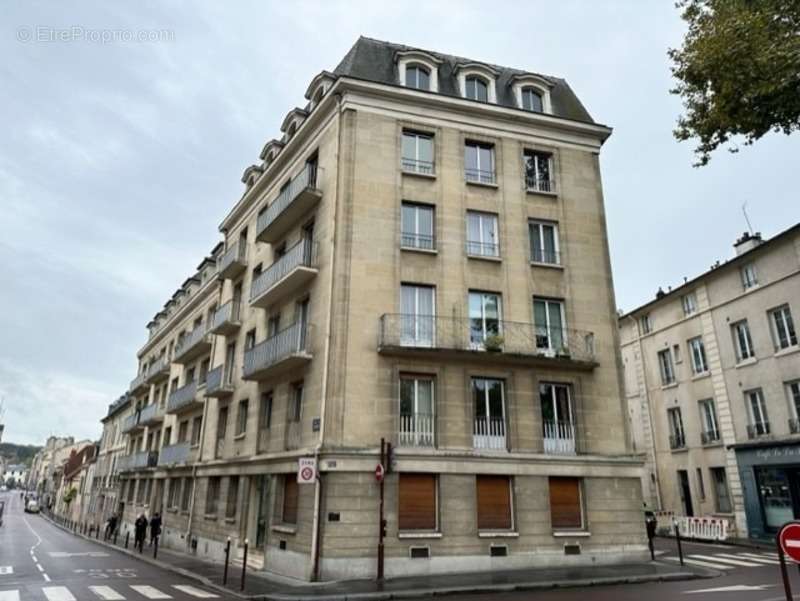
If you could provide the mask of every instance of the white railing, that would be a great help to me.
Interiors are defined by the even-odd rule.
[[[318,167],[313,164],[307,164],[303,169],[277,197],[257,219],[257,235],[259,235],[274,222],[277,217],[293,202],[301,192],[307,188],[317,188],[317,177]]]
[[[724,541],[728,539],[728,520],[723,518],[709,517],[687,517],[679,516],[673,518],[677,524],[680,533],[682,537],[697,539],[701,540]]]
[[[401,415],[398,442],[399,446],[426,447],[430,447],[434,446],[434,416],[429,414],[417,414],[415,415]]]
[[[197,385],[195,381],[193,381],[177,389],[170,394],[168,402],[167,411],[172,412],[181,408],[194,401],[196,397]]]
[[[269,290],[293,270],[299,267],[314,267],[316,260],[316,244],[310,240],[302,239],[293,246],[252,282],[250,297],[251,302]]]
[[[232,300],[224,304],[216,310],[212,318],[212,323],[210,329],[213,330],[226,322],[231,323],[238,322],[240,318],[240,302]]]
[[[544,452],[550,454],[572,455],[576,453],[575,434],[575,425],[569,422],[564,422],[544,421],[543,428]]]
[[[159,409],[158,404],[152,403],[140,410],[139,416],[139,424],[145,424],[149,422],[158,417],[159,413]]]
[[[307,326],[304,322],[296,322],[280,332],[258,344],[245,352],[244,361],[244,376],[246,377],[261,369],[266,368],[289,356],[306,350]]]
[[[194,328],[189,334],[185,335],[175,349],[174,354],[175,359],[177,359],[201,341],[206,335],[208,330],[205,324],[201,324]]]
[[[473,446],[477,449],[503,450],[507,450],[506,439],[506,429],[504,419],[499,417],[480,417],[474,419],[473,432]]]
[[[148,379],[152,378],[161,372],[169,367],[169,361],[166,355],[162,355],[162,356],[152,363],[148,369],[147,374]]]
[[[158,460],[158,465],[174,465],[186,463],[188,462],[190,451],[190,443],[186,442],[182,442],[162,447]]]
[[[237,242],[222,255],[218,271],[221,273],[225,271],[229,266],[235,262],[238,262],[244,264],[246,261],[246,246],[243,245]]]

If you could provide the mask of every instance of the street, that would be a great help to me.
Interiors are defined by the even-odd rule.
[[[18,492],[0,493],[0,500],[6,503],[3,524],[0,528],[0,601],[84,601],[92,599],[111,601],[154,599],[188,600],[202,598],[220,598],[219,594],[207,590],[196,582],[68,533],[54,525],[41,515],[23,513],[23,504]]]

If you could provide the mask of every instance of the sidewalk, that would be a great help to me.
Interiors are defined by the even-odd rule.
[[[526,569],[481,573],[470,573],[436,576],[395,578],[380,584],[373,580],[356,580],[320,583],[298,583],[277,582],[257,572],[247,570],[244,593],[239,593],[241,578],[241,563],[229,567],[227,588],[222,585],[224,566],[169,549],[159,548],[156,560],[152,558],[153,548],[146,548],[143,554],[124,548],[124,542],[121,538],[118,545],[91,538],[93,542],[109,547],[138,559],[196,580],[225,594],[226,598],[236,597],[257,600],[282,601],[358,600],[363,601],[408,598],[459,593],[482,593],[613,584],[683,580],[717,576],[716,572],[699,568],[682,567],[658,561],[626,565],[540,569]],[[69,530],[77,536],[87,537]]]

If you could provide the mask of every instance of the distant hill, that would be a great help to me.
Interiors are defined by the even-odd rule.
[[[41,446],[25,445],[20,445],[8,442],[4,442],[0,444],[0,457],[3,457],[7,463],[14,464],[24,464],[29,467],[35,454],[42,448]]]

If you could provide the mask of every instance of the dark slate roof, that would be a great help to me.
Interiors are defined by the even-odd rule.
[[[377,40],[361,36],[335,69],[334,74],[345,76],[398,86],[394,56],[397,51],[419,50],[439,58],[443,62],[438,66],[439,86],[439,93],[460,98],[456,75],[457,65],[471,63],[488,64],[474,60]],[[594,123],[593,119],[564,79],[496,65],[489,65],[500,73],[496,81],[497,104],[518,109],[514,98],[511,82],[513,76],[531,74],[543,77],[554,84],[550,91],[552,111],[555,116],[573,120]]]

